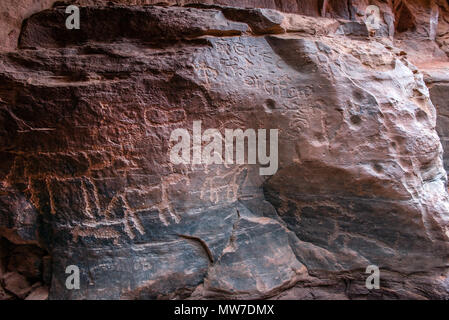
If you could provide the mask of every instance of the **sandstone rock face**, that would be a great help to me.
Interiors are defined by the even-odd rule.
[[[81,8],[82,30],[65,30],[64,6],[40,12],[24,22],[17,51],[0,54],[0,119],[2,163],[0,167],[0,233],[7,245],[0,255],[0,296],[32,299],[48,297],[53,299],[282,298],[374,298],[449,299],[449,199],[441,144],[435,127],[438,119],[422,74],[388,38],[369,40],[357,16],[357,8],[340,8],[336,1],[328,1],[320,19],[262,9],[244,9],[225,7],[165,7],[91,6]],[[272,175],[260,176],[260,165],[175,165],[169,160],[171,131],[182,128],[192,131],[194,121],[201,121],[202,129],[279,129],[279,169]],[[381,289],[367,290],[365,268],[373,264],[381,269]],[[80,290],[66,290],[66,266],[77,265],[81,273]],[[445,104],[436,74],[425,76],[439,107]],[[333,19],[332,12],[343,12],[350,21]],[[389,24],[384,22],[385,37],[392,36]],[[438,117],[440,134],[444,135],[444,120]]]
[[[425,65],[422,69],[424,72],[426,82],[429,88],[430,95],[433,103],[438,113],[437,122],[437,129],[444,151],[444,166],[447,172],[449,169],[449,94],[449,63],[440,63],[442,62],[431,65]]]
[[[30,291],[31,287],[25,277],[17,273],[13,272],[4,275],[3,279],[4,283],[5,290],[6,290],[12,293],[19,298],[25,298]]]
[[[66,0],[66,4],[75,4],[85,6],[113,4],[136,5],[148,5],[155,4],[195,6],[225,6],[249,8],[258,8],[275,9],[287,13],[301,14],[315,17],[319,16],[323,17],[356,21],[363,21],[368,5],[377,5],[380,9],[380,28],[377,34],[392,36],[396,34],[400,37],[416,39],[417,37],[436,40],[446,53],[449,52],[448,40],[449,20],[449,5],[446,0],[354,0],[350,1],[332,0],[309,0],[305,1],[285,0],[168,0],[164,1],[154,0]],[[64,3],[63,1],[47,0],[3,0],[0,6],[0,10],[2,17],[0,21],[0,39],[4,40],[0,44],[0,50],[12,50],[16,48],[21,25],[24,19],[37,12],[55,5]]]
[[[32,291],[26,298],[26,300],[46,300],[48,297],[48,288],[44,287],[38,287]]]

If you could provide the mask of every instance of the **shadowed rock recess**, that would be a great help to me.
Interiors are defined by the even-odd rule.
[[[81,30],[65,29],[65,6],[59,6],[34,14],[23,22],[17,50],[0,54],[0,299],[137,299],[235,299],[252,298],[295,299],[449,299],[449,199],[440,138],[447,144],[449,118],[446,33],[420,21],[410,2],[389,6],[377,3],[385,13],[378,38],[369,38],[356,7],[339,8],[336,1],[310,1],[308,16],[265,9],[245,9],[217,5],[163,6],[81,6]],[[179,127],[191,131],[193,121],[202,120],[202,129],[279,129],[279,170],[272,176],[259,176],[259,165],[175,165],[170,162],[170,133]],[[440,68],[407,57],[419,40],[431,42],[436,48],[426,56],[439,58]],[[376,264],[381,270],[380,289],[367,290],[365,267]],[[66,266],[77,265],[81,272],[80,290],[66,289]],[[441,113],[438,117],[430,95]]]

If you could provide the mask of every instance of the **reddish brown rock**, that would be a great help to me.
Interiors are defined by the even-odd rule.
[[[5,274],[3,278],[4,286],[5,290],[13,294],[17,297],[21,299],[24,299],[32,289],[31,285],[29,283],[25,277],[15,272],[10,272],[6,274]]]
[[[13,295],[8,293],[3,289],[1,285],[0,286],[0,300],[14,300],[14,296]]]
[[[391,0],[385,1],[377,0],[373,1],[355,0],[349,2],[337,0],[312,0],[308,1],[276,0],[247,0],[243,1],[231,0],[216,1],[212,0],[175,0],[164,1],[167,6],[174,5],[200,5],[211,6],[222,5],[240,7],[275,9],[288,13],[302,14],[315,17],[320,16],[331,18],[351,20],[361,22],[364,18],[366,8],[370,5],[375,5],[380,8],[381,18],[381,27],[377,34],[392,36],[396,33],[401,37],[414,38],[418,37],[436,39],[442,47],[447,48],[447,39],[449,6],[446,0],[427,1],[421,0]],[[0,38],[5,40],[0,46],[5,50],[16,48],[22,20],[39,11],[50,7],[55,3],[59,5],[64,4],[64,2],[52,0],[42,0],[38,1],[24,0],[17,1],[5,0],[0,7],[4,19],[0,20]],[[78,0],[76,1],[67,1],[66,4],[73,3],[80,5],[106,5],[112,3],[134,5],[154,4],[163,2],[156,0],[118,0],[108,1]],[[13,6],[14,10],[10,10]]]
[[[42,274],[42,256],[44,255],[44,251],[38,247],[30,246],[18,246],[9,252],[10,257],[8,263],[8,271],[16,271],[30,279],[40,279]]]
[[[33,290],[26,298],[25,300],[47,300],[48,298],[48,288],[41,286],[39,286]]]
[[[407,46],[399,48],[388,38],[392,21],[382,21],[384,33],[369,39],[361,22],[365,2],[350,7],[329,0],[329,7],[347,20],[320,19],[263,10],[230,9],[216,6],[207,8],[96,6],[82,8],[84,29],[75,32],[58,27],[64,24],[64,6],[37,13],[24,23],[18,51],[0,54],[0,118],[3,142],[0,151],[5,160],[0,169],[2,188],[1,233],[17,246],[23,237],[47,249],[51,258],[50,299],[265,298],[379,298],[448,299],[449,199],[441,143],[436,131],[437,116],[421,72],[407,59]],[[260,165],[175,165],[169,161],[170,133],[177,128],[192,129],[192,122],[201,119],[203,128],[279,129],[279,169],[271,176],[259,176]],[[366,266],[377,265],[381,270],[381,290],[368,290],[364,285]],[[68,265],[78,265],[81,273],[81,290],[67,290],[65,269]],[[32,289],[18,273],[9,273],[8,287],[25,297]],[[23,259],[9,257],[11,269],[21,269]],[[47,278],[49,257],[43,259],[43,278]],[[405,41],[417,30],[407,29],[400,40]],[[393,14],[393,7],[384,5],[381,13]]]
[[[416,30],[417,23],[415,14],[411,10],[407,2],[403,1],[396,1],[394,6],[395,18],[395,28],[399,33],[409,31]]]
[[[1,188],[0,195],[0,232],[1,236],[6,238],[11,242],[17,244],[32,244],[37,242],[37,214],[38,214],[33,205],[23,194],[17,193],[17,190],[10,188]],[[9,129],[5,125],[4,130],[0,130],[5,138],[6,137],[5,132]]]

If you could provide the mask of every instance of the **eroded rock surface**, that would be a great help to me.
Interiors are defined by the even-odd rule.
[[[39,269],[20,267],[21,248],[16,256],[3,258],[5,297],[45,297],[48,283],[50,299],[258,298],[449,298],[449,199],[440,140],[435,129],[437,116],[422,74],[390,40],[371,41],[364,32],[339,32],[356,28],[347,20],[308,17],[265,10],[212,7],[160,7],[93,6],[82,8],[83,27],[79,32],[64,29],[64,6],[35,14],[23,24],[18,51],[0,54],[1,189],[0,234],[11,242],[9,246],[28,246],[30,263]],[[202,129],[279,129],[279,170],[272,176],[260,176],[258,165],[174,165],[169,161],[170,133],[177,128],[192,129],[193,121],[202,120]],[[367,290],[365,284],[367,265],[378,265],[382,273],[380,290]],[[70,265],[80,266],[81,290],[67,290],[65,268]],[[348,20],[357,11],[348,10]],[[49,269],[47,254],[52,257]]]

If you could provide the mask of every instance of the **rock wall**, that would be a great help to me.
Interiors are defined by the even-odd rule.
[[[449,5],[447,0],[353,0],[349,1],[333,0],[309,0],[305,1],[299,0],[168,0],[164,1],[154,0],[70,0],[66,1],[44,0],[3,0],[0,6],[0,13],[2,17],[0,21],[0,50],[12,50],[16,48],[22,22],[26,18],[37,12],[55,5],[72,3],[85,6],[94,5],[120,4],[129,5],[150,5],[154,4],[183,6],[188,5],[220,5],[253,8],[264,8],[275,9],[283,12],[301,14],[309,16],[362,21],[367,7],[372,4],[379,7],[382,20],[381,34],[392,36],[396,33],[400,38],[409,38],[413,39],[422,38],[436,40],[439,45],[447,54],[449,42],[448,38],[449,22]]]
[[[422,16],[411,19],[410,14],[435,8],[409,1],[398,3],[378,2],[385,15],[377,38],[370,38],[360,16],[369,2],[356,2],[349,7],[338,2],[275,2],[283,11],[310,10],[310,16],[275,11],[214,6],[82,6],[82,30],[65,30],[64,5],[34,14],[23,23],[17,50],[0,54],[0,125],[1,134],[0,199],[0,279],[0,298],[45,298],[47,287],[51,299],[274,298],[279,299],[362,298],[448,299],[449,289],[449,200],[442,148],[435,126],[445,142],[445,112],[435,113],[445,109],[446,58],[442,32],[433,40],[423,34]],[[193,122],[201,120],[203,129],[279,129],[279,167],[273,176],[260,176],[260,165],[175,165],[169,161],[171,131],[181,127],[192,131]],[[377,265],[382,271],[380,290],[365,289],[366,266]],[[81,270],[81,290],[67,290],[65,269],[76,264]],[[427,61],[420,59],[418,43],[432,42]],[[405,16],[416,25],[407,25]]]

